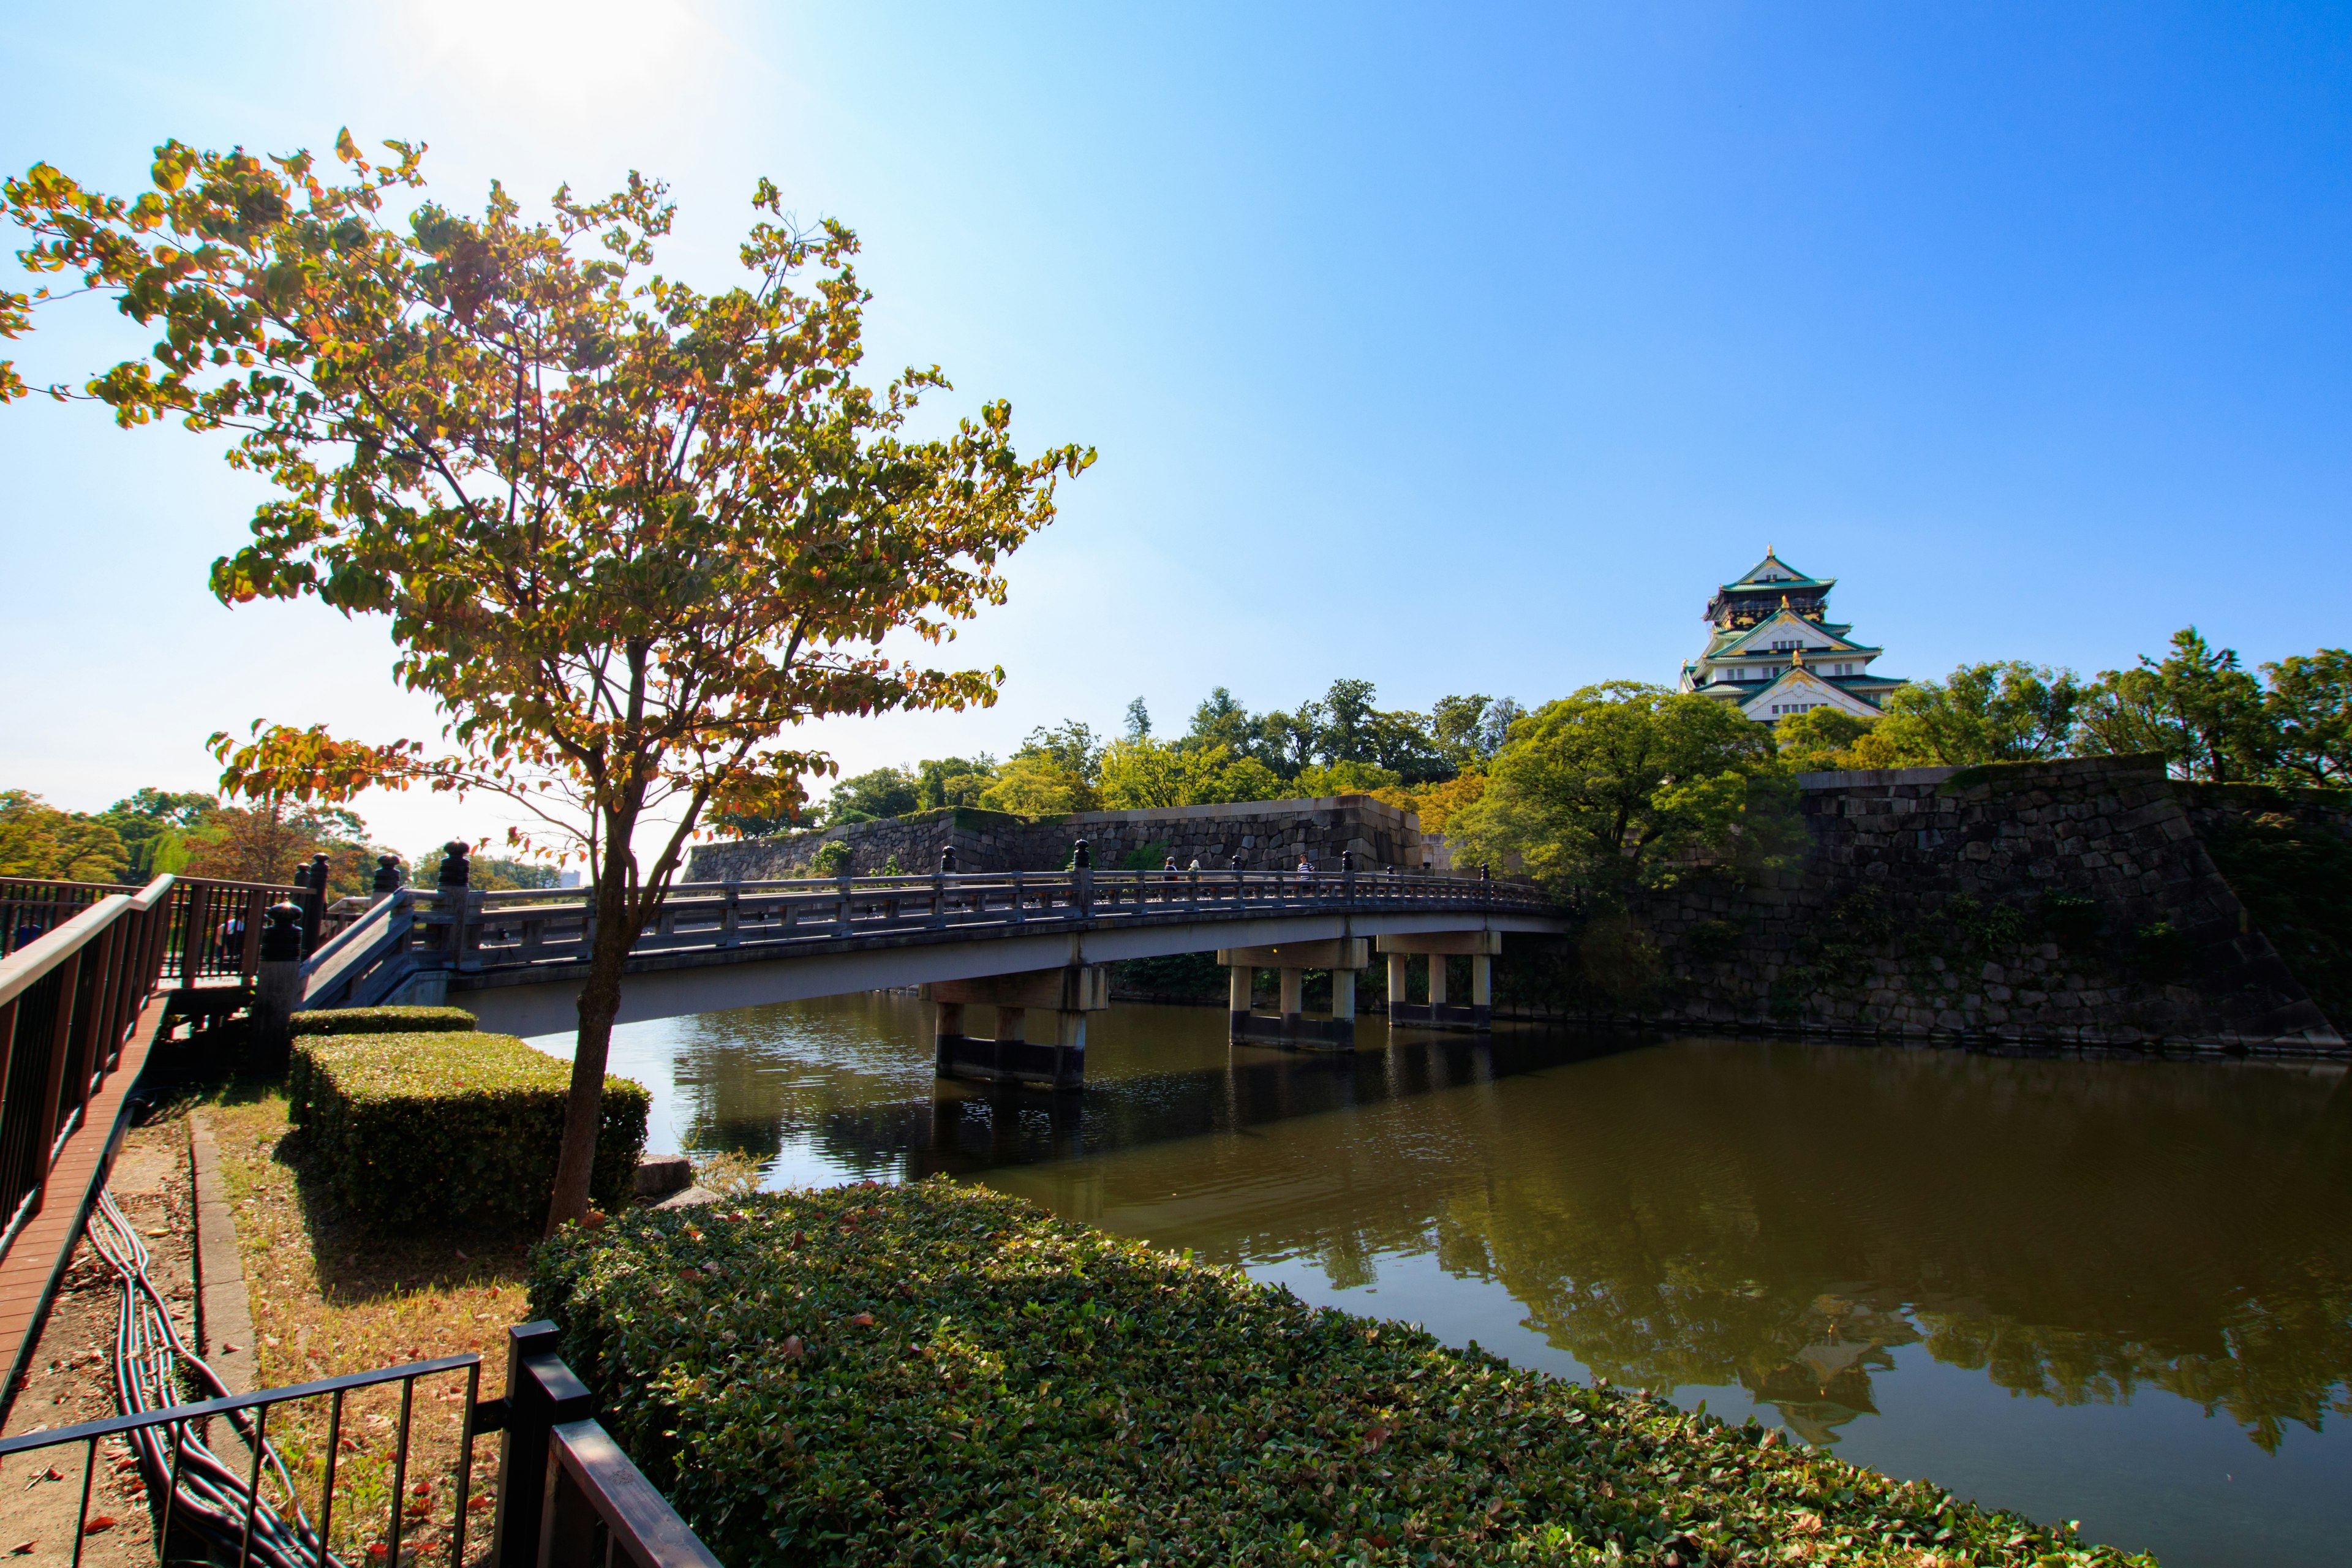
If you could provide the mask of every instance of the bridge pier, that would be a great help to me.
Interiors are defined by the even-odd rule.
[[[1219,950],[1216,961],[1229,967],[1229,1016],[1233,1041],[1319,1049],[1350,1050],[1355,1043],[1355,973],[1369,961],[1368,943],[1364,938],[1339,938],[1261,947]],[[1304,974],[1309,968],[1330,970],[1333,979],[1332,1011],[1328,1019],[1306,1017],[1303,1004]],[[1253,1010],[1253,976],[1261,968],[1276,968],[1281,974],[1277,1016],[1260,1016]]]
[[[1029,1084],[1060,1090],[1083,1088],[1087,1013],[1108,1006],[1107,965],[1087,965],[925,984],[921,994],[935,1005],[935,1070],[940,1078]],[[965,1007],[976,1004],[995,1008],[993,1037],[977,1038],[965,1032]],[[1028,1038],[1031,1013],[1051,1017],[1050,1040]]]
[[[1491,1030],[1491,968],[1493,957],[1500,952],[1500,931],[1478,931],[1381,936],[1378,948],[1389,957],[1389,1020],[1392,1025],[1481,1033]],[[1467,955],[1471,962],[1471,996],[1466,1005],[1449,1001],[1446,959],[1454,955]],[[1427,1003],[1417,1004],[1408,1001],[1409,958],[1418,955],[1427,963]]]

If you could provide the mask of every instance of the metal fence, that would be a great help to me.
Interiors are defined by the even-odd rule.
[[[74,1568],[90,1534],[92,1486],[110,1448],[127,1445],[142,1477],[159,1562],[194,1560],[258,1568],[365,1568],[438,1562],[463,1568],[480,1510],[494,1504],[487,1546],[472,1559],[506,1568],[630,1563],[638,1568],[719,1568],[715,1558],[595,1419],[595,1397],[555,1352],[557,1329],[541,1321],[509,1330],[507,1394],[480,1399],[480,1357],[470,1352],[247,1394],[206,1398],[0,1440],[0,1462],[32,1454],[80,1462],[79,1477],[51,1468],[79,1492],[74,1521]],[[418,1416],[453,1394],[462,1398],[459,1436],[446,1450],[426,1453]],[[373,1394],[397,1399],[388,1435],[365,1445],[352,1439],[352,1413]],[[484,1494],[472,1488],[478,1438],[501,1434],[497,1482]],[[222,1426],[218,1447],[205,1437],[211,1423]],[[436,1392],[436,1379],[462,1386]]]

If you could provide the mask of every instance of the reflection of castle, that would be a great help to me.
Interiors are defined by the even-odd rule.
[[[1827,602],[1835,579],[1815,580],[1780,563],[1769,546],[1767,555],[1738,580],[1719,586],[1705,615],[1712,631],[1705,652],[1683,666],[1679,689],[1735,704],[1748,717],[1763,721],[1825,706],[1862,718],[1875,717],[1885,695],[1907,683],[1901,679],[1869,674],[1866,668],[1884,650],[1852,640],[1850,625],[1829,623]]]

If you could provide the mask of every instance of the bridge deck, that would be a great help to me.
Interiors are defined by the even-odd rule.
[[[681,885],[630,953],[624,1021],[872,988],[1156,955],[1353,935],[1483,929],[1546,932],[1563,929],[1556,905],[1527,885],[1443,877],[1351,874],[1100,872],[1075,871]],[[332,942],[306,965],[305,1006],[361,1005],[425,987],[461,997],[489,1026],[538,1034],[567,1027],[589,950],[593,916],[586,891],[396,895]]]

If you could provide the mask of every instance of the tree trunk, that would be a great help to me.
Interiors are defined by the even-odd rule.
[[[596,931],[588,973],[577,1004],[579,1024],[561,1146],[547,1221],[547,1233],[551,1236],[565,1224],[584,1218],[590,1210],[591,1186],[601,1114],[601,1098],[626,956],[638,933],[628,915],[625,887],[625,867],[607,854],[596,896]]]

